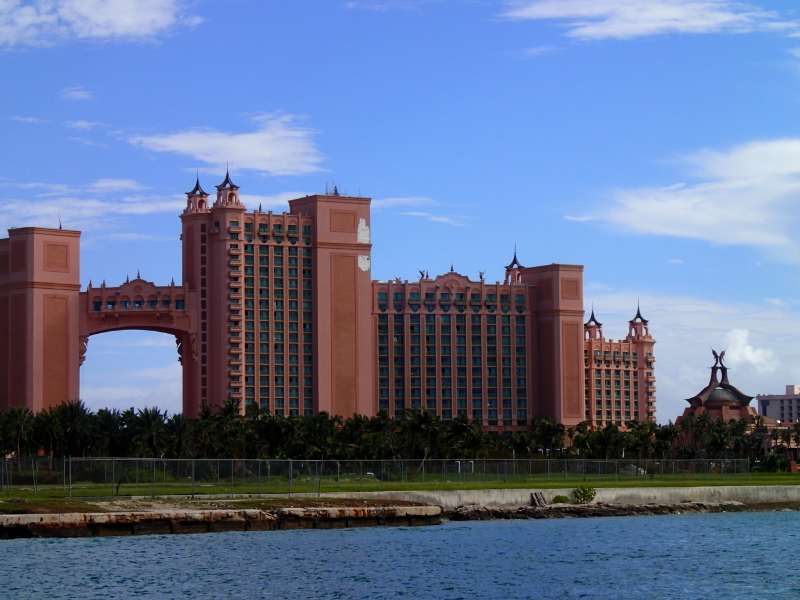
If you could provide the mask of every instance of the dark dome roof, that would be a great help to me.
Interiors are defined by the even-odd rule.
[[[713,390],[705,404],[708,406],[739,406],[741,403],[734,394],[727,390],[722,388],[718,388]]]

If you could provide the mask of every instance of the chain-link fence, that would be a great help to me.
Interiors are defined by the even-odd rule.
[[[459,460],[286,460],[69,458],[61,459],[38,458],[18,459],[0,459],[0,497],[77,498],[149,496],[246,495],[425,489],[458,489],[504,487],[557,487],[588,482],[626,485],[696,485],[705,482],[745,482],[750,480],[749,460],[743,459],[689,460],[577,460],[573,459]]]

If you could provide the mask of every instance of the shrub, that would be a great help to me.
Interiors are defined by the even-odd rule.
[[[570,498],[564,495],[558,495],[553,498],[552,502],[553,504],[560,503],[570,503]]]
[[[572,493],[574,499],[577,504],[585,504],[589,503],[593,501],[596,495],[596,489],[590,486],[578,485]]]

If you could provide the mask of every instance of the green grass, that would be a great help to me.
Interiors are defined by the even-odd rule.
[[[740,485],[800,485],[800,474],[780,473],[670,475],[602,476],[570,473],[565,479],[564,474],[538,475],[500,475],[484,479],[482,475],[466,475],[448,474],[445,479],[440,475],[421,477],[418,473],[409,479],[382,482],[374,477],[323,476],[320,482],[316,477],[302,476],[293,480],[291,487],[285,477],[262,477],[261,484],[254,478],[234,477],[233,486],[230,479],[206,482],[195,482],[194,495],[286,494],[293,493],[381,491],[424,490],[447,490],[517,488],[572,488],[583,483],[598,487],[658,487]],[[155,487],[152,482],[124,483],[113,488],[113,496],[141,496],[190,495],[193,490],[190,479],[177,480],[157,476]],[[0,501],[11,499],[42,500],[65,498],[69,496],[69,490],[59,485],[42,485],[35,492],[32,485],[25,483],[0,490]],[[82,481],[72,481],[72,498],[108,498],[112,496],[112,486]]]

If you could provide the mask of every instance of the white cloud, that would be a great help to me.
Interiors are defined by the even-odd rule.
[[[789,303],[785,301],[778,298],[764,298],[764,301],[774,306],[783,307],[789,306]]]
[[[667,262],[674,264],[684,264],[684,261],[680,259],[674,258],[673,259],[669,259],[669,261]]]
[[[693,175],[701,179],[698,183],[634,189],[621,189],[613,192],[611,202],[605,202],[599,211],[587,218],[604,220],[631,232],[699,239],[722,245],[745,245],[761,248],[779,260],[794,262],[800,261],[800,245],[795,234],[800,224],[798,213],[800,206],[800,138],[747,143],[725,151],[703,150],[680,158],[679,162],[687,166]]]
[[[548,54],[555,52],[559,50],[559,48],[554,46],[540,46],[538,47],[531,47],[527,48],[522,51],[522,56],[525,58],[532,58],[543,55]]]
[[[95,146],[99,147],[108,148],[108,145],[83,138],[75,137],[71,137],[73,138],[68,138],[71,140],[87,146]]]
[[[440,0],[367,0],[365,1],[349,1],[343,4],[341,8],[350,9],[355,9],[359,8],[368,10],[381,11],[387,11],[397,9],[404,9],[408,10],[419,9],[424,5],[442,1]]]
[[[413,211],[411,212],[400,212],[401,215],[420,217],[433,222],[443,223],[456,226],[464,226],[467,224],[463,221],[470,217],[456,216],[441,216],[425,212],[419,212]]]
[[[746,329],[734,329],[727,333],[728,345],[726,351],[726,357],[732,366],[739,365],[745,363],[749,364],[755,367],[759,373],[767,373],[775,371],[777,367],[773,351],[768,349],[758,348],[754,348],[748,341],[749,331]]]
[[[128,140],[134,145],[153,152],[165,152],[184,155],[213,166],[220,167],[228,162],[236,169],[248,169],[272,175],[298,175],[322,171],[320,164],[324,158],[313,141],[314,131],[298,125],[294,116],[282,114],[265,114],[252,119],[256,126],[256,131],[248,133],[230,133],[198,128],[172,134],[140,135]]]
[[[410,197],[402,197],[388,198],[372,200],[371,205],[372,209],[380,209],[400,206],[407,207],[432,206],[439,205],[440,203],[431,198],[420,196],[414,196]]]
[[[585,303],[587,314],[593,302],[596,316],[603,324],[606,338],[623,339],[628,331],[628,321],[634,316],[639,298],[642,313],[649,321],[650,332],[657,342],[654,350],[657,393],[657,419],[661,423],[676,419],[688,405],[684,400],[701,391],[709,380],[709,368],[713,363],[710,346],[719,351],[727,348],[726,357],[731,367],[730,382],[747,395],[754,396],[759,393],[780,393],[786,384],[800,383],[800,348],[796,341],[800,335],[800,314],[785,307],[768,306],[735,301],[716,302],[688,296],[667,297],[636,293],[590,292],[587,284]]]
[[[586,222],[590,221],[597,220],[597,217],[592,216],[588,215],[580,216],[572,216],[564,215],[564,219],[572,221],[581,222]]]
[[[88,191],[99,194],[116,192],[121,191],[139,191],[148,188],[140,183],[130,179],[123,179],[103,178],[87,186]]]
[[[701,34],[706,33],[743,33],[755,31],[797,31],[797,22],[782,20],[778,13],[765,10],[738,0],[512,0],[502,16],[515,20],[554,20],[567,29],[567,36],[583,40],[622,39],[673,33]]]
[[[185,201],[179,197],[124,195],[119,193],[148,189],[141,184],[131,179],[104,178],[93,183],[78,187],[61,184],[31,183],[2,183],[1,187],[14,187],[24,190],[44,190],[32,198],[0,196],[0,231],[11,227],[34,226],[57,227],[59,215],[65,228],[78,229],[88,232],[95,232],[117,228],[126,216],[160,213],[179,213],[185,206]]]
[[[95,127],[103,125],[102,123],[96,122],[91,122],[79,120],[80,121],[69,121],[65,122],[65,126],[76,129],[85,130],[90,130]]]
[[[77,39],[98,41],[121,40],[147,40],[174,30],[178,26],[184,27],[197,25],[201,20],[197,17],[187,14],[185,0],[27,0],[1,0],[0,5],[0,46],[46,46]]]
[[[66,99],[75,100],[90,100],[94,98],[94,96],[92,92],[84,89],[81,85],[77,87],[72,87],[61,90],[61,96]]]
[[[34,124],[43,124],[48,122],[46,120],[30,117],[12,116],[7,119],[20,122],[24,122]]]

